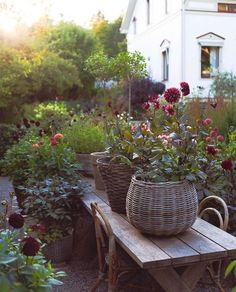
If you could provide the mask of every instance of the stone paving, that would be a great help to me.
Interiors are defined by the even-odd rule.
[[[0,177],[0,203],[4,200],[7,200],[5,201],[10,202],[10,193],[14,192],[14,189],[12,184],[8,177]],[[15,197],[13,200],[13,207],[14,209],[17,208],[17,205]],[[2,204],[0,204],[0,208],[0,212],[2,212],[3,208]],[[12,209],[8,211],[10,212]]]

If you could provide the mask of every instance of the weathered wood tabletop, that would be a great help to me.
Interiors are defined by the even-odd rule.
[[[144,235],[129,223],[126,217],[111,211],[105,193],[100,191],[95,191],[92,189],[86,193],[82,199],[84,205],[89,212],[91,212],[90,204],[95,201],[107,216],[112,228],[117,241],[120,245],[133,259],[141,268],[148,270],[157,281],[166,291],[177,292],[192,291],[195,286],[205,271],[208,264],[222,259],[236,258],[236,239],[235,237],[199,218],[190,229],[182,234],[166,238],[162,237],[157,237]],[[186,266],[185,271],[180,275],[176,272],[175,268],[180,266]]]

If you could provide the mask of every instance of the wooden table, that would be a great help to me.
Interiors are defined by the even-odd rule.
[[[91,190],[86,193],[82,199],[83,203],[87,210],[91,213],[90,203],[96,202],[104,212],[108,218],[117,241],[120,245],[140,267],[147,270],[163,288],[165,291],[178,292],[192,291],[210,263],[223,259],[236,258],[236,238],[229,234],[199,218],[189,230],[182,234],[167,238],[148,236],[141,233],[127,221],[126,217],[111,211],[105,193],[103,192]],[[177,272],[176,267],[185,266],[184,272],[180,275]]]

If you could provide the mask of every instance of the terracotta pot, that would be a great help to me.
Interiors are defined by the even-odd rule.
[[[93,168],[91,159],[91,155],[89,154],[76,153],[76,156],[78,161],[81,165],[82,166],[81,171],[85,176],[88,176],[93,177]]]

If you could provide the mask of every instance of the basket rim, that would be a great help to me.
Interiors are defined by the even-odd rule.
[[[93,152],[89,154],[92,156],[100,156],[98,157],[105,155],[109,156],[109,153],[106,151],[103,151],[99,152]]]
[[[103,156],[105,157],[101,157],[96,160],[97,164],[106,165],[106,166],[115,165],[120,165],[124,166],[124,165],[135,169],[135,167],[131,165],[124,163],[118,162],[120,163],[114,163],[112,162],[111,164],[110,160],[114,157],[110,156]]]
[[[174,181],[162,182],[156,183],[158,182],[148,182],[141,180],[137,179],[137,175],[134,174],[132,177],[131,181],[135,182],[138,185],[142,185],[146,184],[144,185],[157,186],[165,186],[167,185],[172,187],[175,186],[179,186],[185,184],[187,184],[194,185],[194,184],[185,179],[180,181]]]

